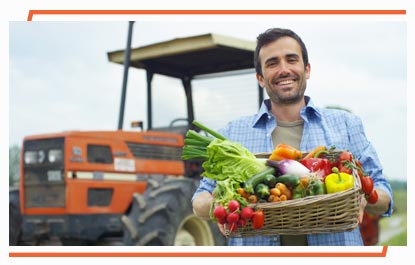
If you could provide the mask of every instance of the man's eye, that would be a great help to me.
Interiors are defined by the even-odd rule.
[[[290,58],[289,57],[288,62],[293,63],[297,62],[298,60],[298,58]]]

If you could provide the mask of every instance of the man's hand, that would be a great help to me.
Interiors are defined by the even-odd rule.
[[[376,203],[374,204],[367,204],[366,208],[366,212],[372,214],[377,215],[381,215],[388,211],[388,210],[390,206],[390,200],[391,202],[389,195],[383,190],[379,188],[375,188],[377,193],[378,193],[378,199]]]
[[[193,207],[193,211],[195,215],[202,219],[207,220],[211,219],[210,218],[210,211],[211,205],[213,201],[213,195],[208,192],[202,192],[198,194],[198,195],[193,201],[192,205]]]
[[[362,194],[361,197],[359,208],[358,222],[360,225],[363,221],[364,212],[367,204],[367,201],[364,194]]]
[[[368,203],[366,199],[364,194],[360,195],[362,196],[359,209],[359,214],[358,219],[359,225],[361,222],[362,224],[364,211],[371,214],[376,215],[381,215],[387,211],[389,207],[390,201],[390,199],[387,193],[381,189],[376,189],[377,192],[379,197],[378,201],[374,204],[372,204]]]

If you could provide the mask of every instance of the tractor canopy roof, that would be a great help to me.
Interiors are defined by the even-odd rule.
[[[253,60],[256,42],[215,34],[207,34],[182,38],[177,38],[170,40],[140,47],[131,49],[130,67],[144,69],[153,73],[179,78],[193,78],[194,76],[210,74],[254,68]],[[107,53],[109,61],[120,64],[124,64],[125,50],[118,50]]]

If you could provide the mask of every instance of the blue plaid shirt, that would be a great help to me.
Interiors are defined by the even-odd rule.
[[[393,207],[393,200],[391,187],[382,174],[382,168],[375,149],[366,137],[361,119],[352,113],[340,110],[319,108],[315,106],[310,98],[306,96],[306,105],[301,111],[301,116],[304,121],[304,127],[303,134],[300,146],[300,150],[309,151],[320,145],[331,146],[335,146],[339,149],[349,150],[354,156],[360,160],[365,170],[373,179],[376,186],[386,191],[392,200],[388,210],[383,216],[391,216]],[[270,111],[270,101],[265,99],[259,111],[256,115],[244,117],[230,122],[226,127],[218,131],[229,139],[242,144],[252,153],[267,152],[271,152],[274,148],[271,135],[277,124],[276,119]],[[355,230],[349,232],[345,232],[322,234],[315,234],[307,235],[308,245],[318,246],[348,245],[353,246],[364,245],[360,233],[358,226]],[[244,238],[229,238],[229,245],[234,246],[279,246],[281,242],[279,235],[273,236],[259,236]],[[193,197],[193,198],[199,193],[205,191],[212,192],[215,186],[215,181],[203,177],[200,184]]]

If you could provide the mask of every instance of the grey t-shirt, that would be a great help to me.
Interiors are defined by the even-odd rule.
[[[287,144],[299,150],[303,131],[304,123],[303,119],[293,122],[277,122],[277,126],[272,133],[272,138],[274,146],[281,143]],[[308,245],[307,240],[307,235],[282,235],[281,238],[281,245],[292,246],[304,246]]]

